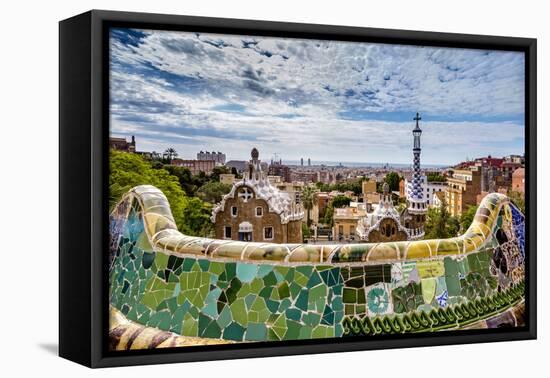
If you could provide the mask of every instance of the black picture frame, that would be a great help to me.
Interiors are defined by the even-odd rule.
[[[536,335],[536,112],[536,39],[320,25],[214,18],[92,10],[59,23],[59,104],[60,184],[59,265],[59,356],[90,367],[103,367],[287,355],[488,342],[534,339]],[[411,336],[362,337],[291,342],[239,344],[228,346],[214,346],[110,353],[106,347],[108,313],[105,251],[108,241],[108,94],[107,29],[112,26],[135,27],[149,29],[178,30],[236,34],[324,39],[515,51],[524,51],[526,60],[525,82],[526,234],[526,327],[515,329],[496,329],[489,332],[469,331],[418,334]]]

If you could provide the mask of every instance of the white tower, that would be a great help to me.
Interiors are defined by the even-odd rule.
[[[420,142],[422,131],[419,126],[419,122],[421,118],[417,112],[413,120],[416,121],[416,126],[413,130],[413,172],[412,179],[408,186],[407,191],[408,212],[411,217],[409,232],[411,234],[411,238],[416,239],[424,236],[424,224],[427,211],[426,199],[424,197],[423,179],[420,167],[421,144]]]

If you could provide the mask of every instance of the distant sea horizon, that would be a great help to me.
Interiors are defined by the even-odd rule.
[[[311,161],[311,166],[319,166],[324,165],[328,167],[336,167],[363,168],[371,167],[372,168],[381,168],[386,166],[390,168],[412,168],[412,163],[393,163],[387,162],[383,163],[377,162],[348,162],[344,161],[340,162],[336,161]],[[425,164],[421,163],[421,169],[430,168],[444,168],[452,166],[448,164]],[[300,166],[301,164],[301,160],[282,160],[283,165]],[[307,160],[304,160],[304,164],[303,167],[307,167]]]

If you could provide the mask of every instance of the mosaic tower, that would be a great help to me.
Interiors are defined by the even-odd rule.
[[[420,141],[422,131],[419,126],[419,122],[421,118],[418,112],[413,119],[417,123],[413,131],[413,172],[412,179],[408,186],[407,197],[408,205],[407,209],[410,217],[409,230],[412,239],[420,238],[424,236],[424,228],[425,216],[427,211],[426,200],[424,197],[423,178],[420,167],[421,144]]]

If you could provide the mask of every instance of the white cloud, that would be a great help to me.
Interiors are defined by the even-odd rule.
[[[379,121],[357,116],[357,112],[412,113],[418,110],[442,117],[463,117],[469,121],[424,122],[424,157],[429,161],[447,163],[486,153],[503,154],[522,151],[509,151],[524,136],[521,122],[484,122],[488,118],[516,117],[524,112],[524,56],[518,53],[459,49],[450,49],[327,41],[316,41],[155,31],[148,33],[139,46],[128,46],[115,39],[112,44],[112,132],[120,134],[137,133],[143,142],[143,147],[181,146],[182,153],[191,157],[200,149],[223,150],[235,158],[245,158],[253,144],[268,154],[278,153],[288,160],[308,156],[318,160],[409,162],[412,122]]]

